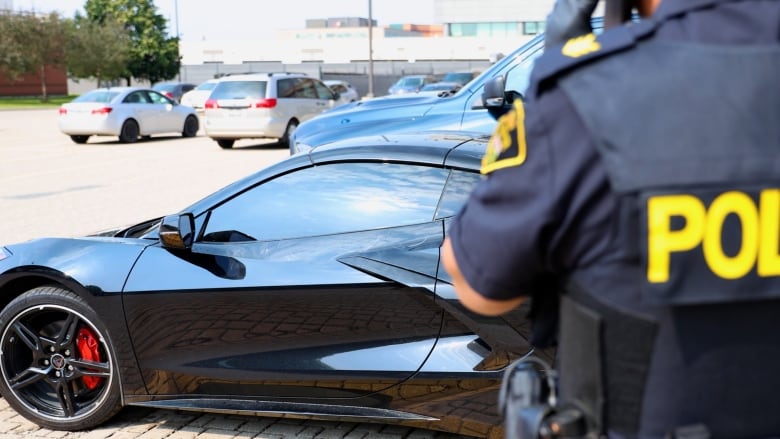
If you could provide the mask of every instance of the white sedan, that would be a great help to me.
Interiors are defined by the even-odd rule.
[[[81,144],[86,143],[90,136],[118,136],[120,142],[127,143],[134,142],[140,137],[148,137],[154,134],[171,133],[179,133],[186,138],[196,136],[199,129],[199,120],[194,108],[177,103],[158,92],[147,88],[133,87],[112,87],[92,90],[59,107],[59,129],[75,142]]]
[[[348,82],[343,80],[324,80],[323,82],[333,91],[339,94],[338,104],[343,104],[360,100],[359,92]]]

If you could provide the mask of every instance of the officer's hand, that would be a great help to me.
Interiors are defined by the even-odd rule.
[[[591,21],[591,17],[597,5],[599,0],[556,0],[552,11],[547,17],[545,33],[545,47],[548,48],[561,44],[571,38],[587,34],[592,32]]]

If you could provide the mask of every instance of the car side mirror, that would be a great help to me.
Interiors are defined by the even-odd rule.
[[[513,90],[505,91],[505,77],[502,75],[493,78],[486,82],[483,90],[482,97],[483,105],[496,120],[511,110],[515,99],[523,99],[523,95]]]
[[[194,217],[192,213],[185,213],[183,214],[171,215],[163,218],[160,224],[158,233],[160,242],[164,248],[175,250],[183,250],[190,249],[194,241],[194,230],[195,228]]]

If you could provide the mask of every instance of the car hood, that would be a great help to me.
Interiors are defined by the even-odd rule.
[[[427,106],[432,105],[438,100],[438,96],[427,94],[413,94],[409,95],[391,95],[363,100],[351,103],[322,113],[323,116],[331,116],[339,114],[358,112],[396,107],[405,107],[411,105],[418,105]]]
[[[338,140],[343,137],[353,137],[362,134],[362,127],[372,128],[376,126],[377,121],[381,121],[383,130],[387,128],[389,132],[397,124],[400,128],[408,125],[410,120],[420,119],[428,113],[436,105],[445,99],[434,95],[422,95],[407,98],[403,97],[383,97],[344,105],[335,109],[321,114],[299,125],[293,134],[293,142],[314,146]],[[442,125],[440,120],[434,127],[442,129],[456,129],[460,127],[460,119],[454,119],[448,115],[449,123]],[[418,127],[415,123],[414,129],[427,130],[427,125]]]
[[[77,238],[42,238],[16,244],[4,246],[5,259],[0,260],[0,286],[17,276],[34,272],[39,276],[66,283],[74,282],[90,289],[95,293],[104,293],[121,292],[123,284],[134,263],[147,246],[157,244],[156,240],[98,237]]]

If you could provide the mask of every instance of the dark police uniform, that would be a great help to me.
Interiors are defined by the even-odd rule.
[[[525,294],[533,298],[534,341],[540,345],[557,343],[550,328],[558,328],[558,366],[561,376],[561,401],[581,408],[613,437],[663,437],[699,425],[714,437],[780,437],[780,204],[780,0],[663,0],[653,18],[578,38],[545,53],[536,63],[526,102],[501,118],[483,161],[483,172],[489,176],[478,186],[448,232],[459,267],[471,286],[487,297],[502,300]],[[557,314],[544,311],[560,308],[560,327],[556,323]],[[556,298],[565,289],[560,307]]]

